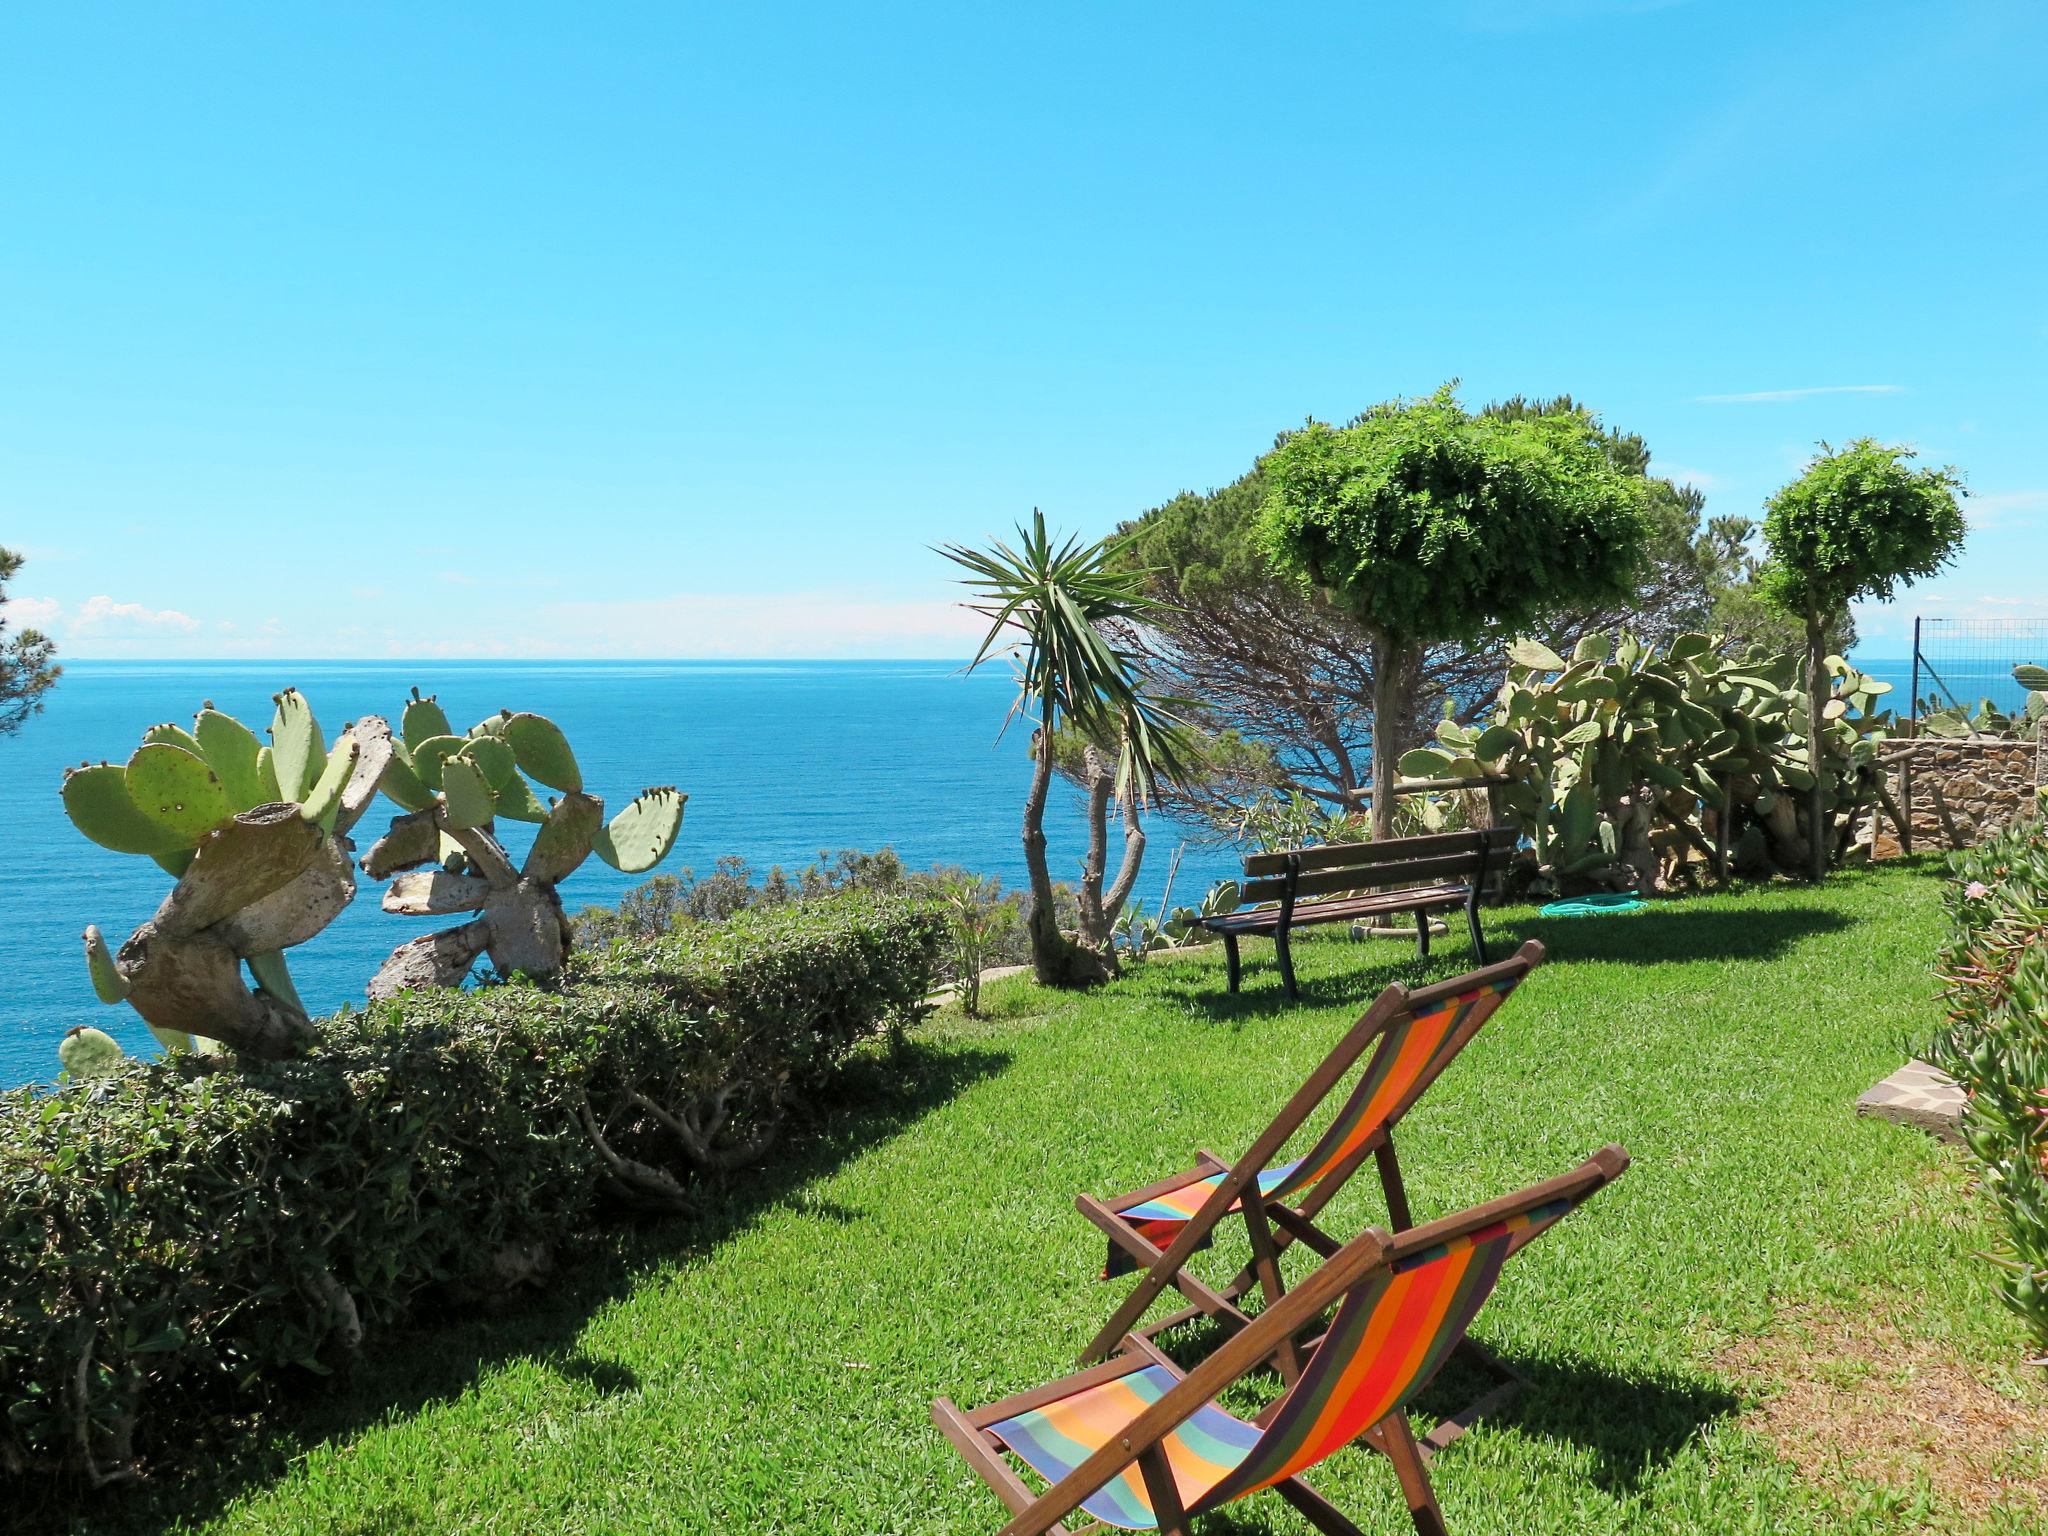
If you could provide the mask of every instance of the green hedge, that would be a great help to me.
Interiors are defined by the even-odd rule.
[[[1954,928],[1939,962],[1949,1017],[1933,1044],[1931,1058],[1964,1087],[1970,1096],[1962,1130],[1969,1146],[1985,1165],[1985,1180],[2005,1228],[2000,1250],[1991,1257],[2000,1267],[1999,1293],[2024,1318],[2039,1353],[2048,1356],[2048,825],[2035,820],[2016,825],[1981,847],[1954,856],[1948,902]]]
[[[736,1166],[768,1149],[792,1099],[817,1089],[851,1048],[915,1016],[932,983],[944,925],[932,911],[906,903],[848,894],[579,957],[555,985],[423,993],[325,1021],[307,1059],[240,1068],[208,1057],[129,1063],[108,1076],[0,1095],[0,1469],[13,1474],[64,1469],[103,1482],[168,1453],[208,1415],[245,1410],[283,1371],[329,1368],[380,1327],[434,1297],[458,1300],[518,1283],[560,1242],[621,1208],[687,1210],[705,1172]]]

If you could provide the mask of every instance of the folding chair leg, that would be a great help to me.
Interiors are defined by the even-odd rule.
[[[1414,1224],[1394,1146],[1390,1135],[1375,1150],[1375,1156],[1393,1231],[1397,1233],[1407,1230]]]
[[[1223,935],[1227,967],[1228,991],[1233,994],[1239,992],[1241,979],[1241,960],[1238,936],[1233,932],[1226,931]]]
[[[1418,958],[1425,961],[1429,958],[1430,934],[1430,920],[1426,911],[1416,910],[1415,917],[1417,930]]]
[[[1279,1267],[1277,1245],[1262,1202],[1255,1199],[1246,1203],[1244,1213],[1254,1257],[1253,1266],[1258,1276],[1265,1303],[1269,1307],[1277,1303],[1285,1293]],[[1300,1374],[1301,1360],[1293,1339],[1284,1342],[1272,1358],[1284,1384],[1291,1386]]]
[[[1287,926],[1283,925],[1276,930],[1275,937],[1278,962],[1286,995],[1291,999],[1299,996],[1291,953]]]
[[[1284,1480],[1274,1486],[1276,1492],[1326,1536],[1365,1536],[1364,1532],[1327,1500],[1297,1477]]]
[[[1393,1466],[1419,1536],[1448,1536],[1424,1460],[1404,1413],[1397,1410],[1368,1432],[1375,1444],[1384,1451]]]

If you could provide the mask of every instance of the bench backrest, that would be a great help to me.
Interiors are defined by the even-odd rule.
[[[1245,905],[1282,899],[1290,894],[1296,899],[1361,889],[1413,885],[1454,879],[1481,880],[1488,872],[1503,867],[1519,842],[1519,832],[1510,826],[1356,843],[1311,847],[1292,852],[1252,854],[1243,859],[1244,883],[1239,897]]]

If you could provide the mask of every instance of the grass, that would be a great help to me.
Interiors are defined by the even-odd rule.
[[[198,1479],[95,1503],[74,1528],[224,1532],[993,1532],[1000,1508],[926,1420],[935,1393],[974,1405],[1062,1373],[1117,1294],[1095,1280],[1102,1244],[1070,1206],[1075,1191],[1120,1189],[1180,1166],[1197,1145],[1228,1153],[1246,1143],[1379,985],[1463,970],[1460,941],[1420,966],[1407,946],[1324,938],[1298,948],[1305,997],[1288,1005],[1262,949],[1240,998],[1226,997],[1216,956],[1157,962],[1093,996],[1052,995],[1020,980],[991,986],[982,1022],[943,1013],[919,1031],[898,1073],[879,1055],[856,1070],[861,1096],[780,1165],[732,1181],[712,1218],[620,1238],[523,1311],[384,1342],[346,1384],[318,1393],[252,1449]],[[1852,1102],[1932,1020],[1935,880],[1894,866],[1810,889],[1789,886],[1659,905],[1633,916],[1547,921],[1522,908],[1492,915],[1493,938],[1542,937],[1554,953],[1403,1126],[1402,1157],[1418,1212],[1439,1213],[1560,1170],[1610,1139],[1634,1154],[1630,1175],[1516,1261],[1474,1331],[1532,1379],[1516,1405],[1442,1456],[1434,1474],[1452,1532],[1901,1532],[1971,1523],[1927,1484],[1865,1480],[1850,1457],[1788,1459],[1753,1409],[1808,1364],[1777,1340],[1789,1316],[1882,1317],[1906,1354],[1880,1382],[1911,1375],[1913,1353],[1936,1353],[2025,1405],[2043,1401],[1973,1250],[1986,1241],[1963,1157],[1920,1134],[1853,1115]],[[1347,1451],[1313,1479],[1367,1530],[1408,1530],[1389,1469],[1365,1451]],[[1241,1536],[1308,1528],[1269,1494],[1207,1527]],[[1355,1182],[1330,1217],[1340,1233],[1383,1219],[1369,1177]],[[1225,1242],[1204,1266],[1227,1275],[1242,1255]],[[1992,1509],[1984,1530],[2025,1525]]]

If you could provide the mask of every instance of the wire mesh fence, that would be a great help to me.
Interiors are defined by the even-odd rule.
[[[1968,710],[1987,699],[2000,711],[2011,714],[2024,704],[2026,692],[2013,678],[2013,668],[2020,663],[2048,664],[2048,620],[2023,620],[1915,618],[1910,685],[1911,713],[1915,720],[1933,711],[1956,708]]]

